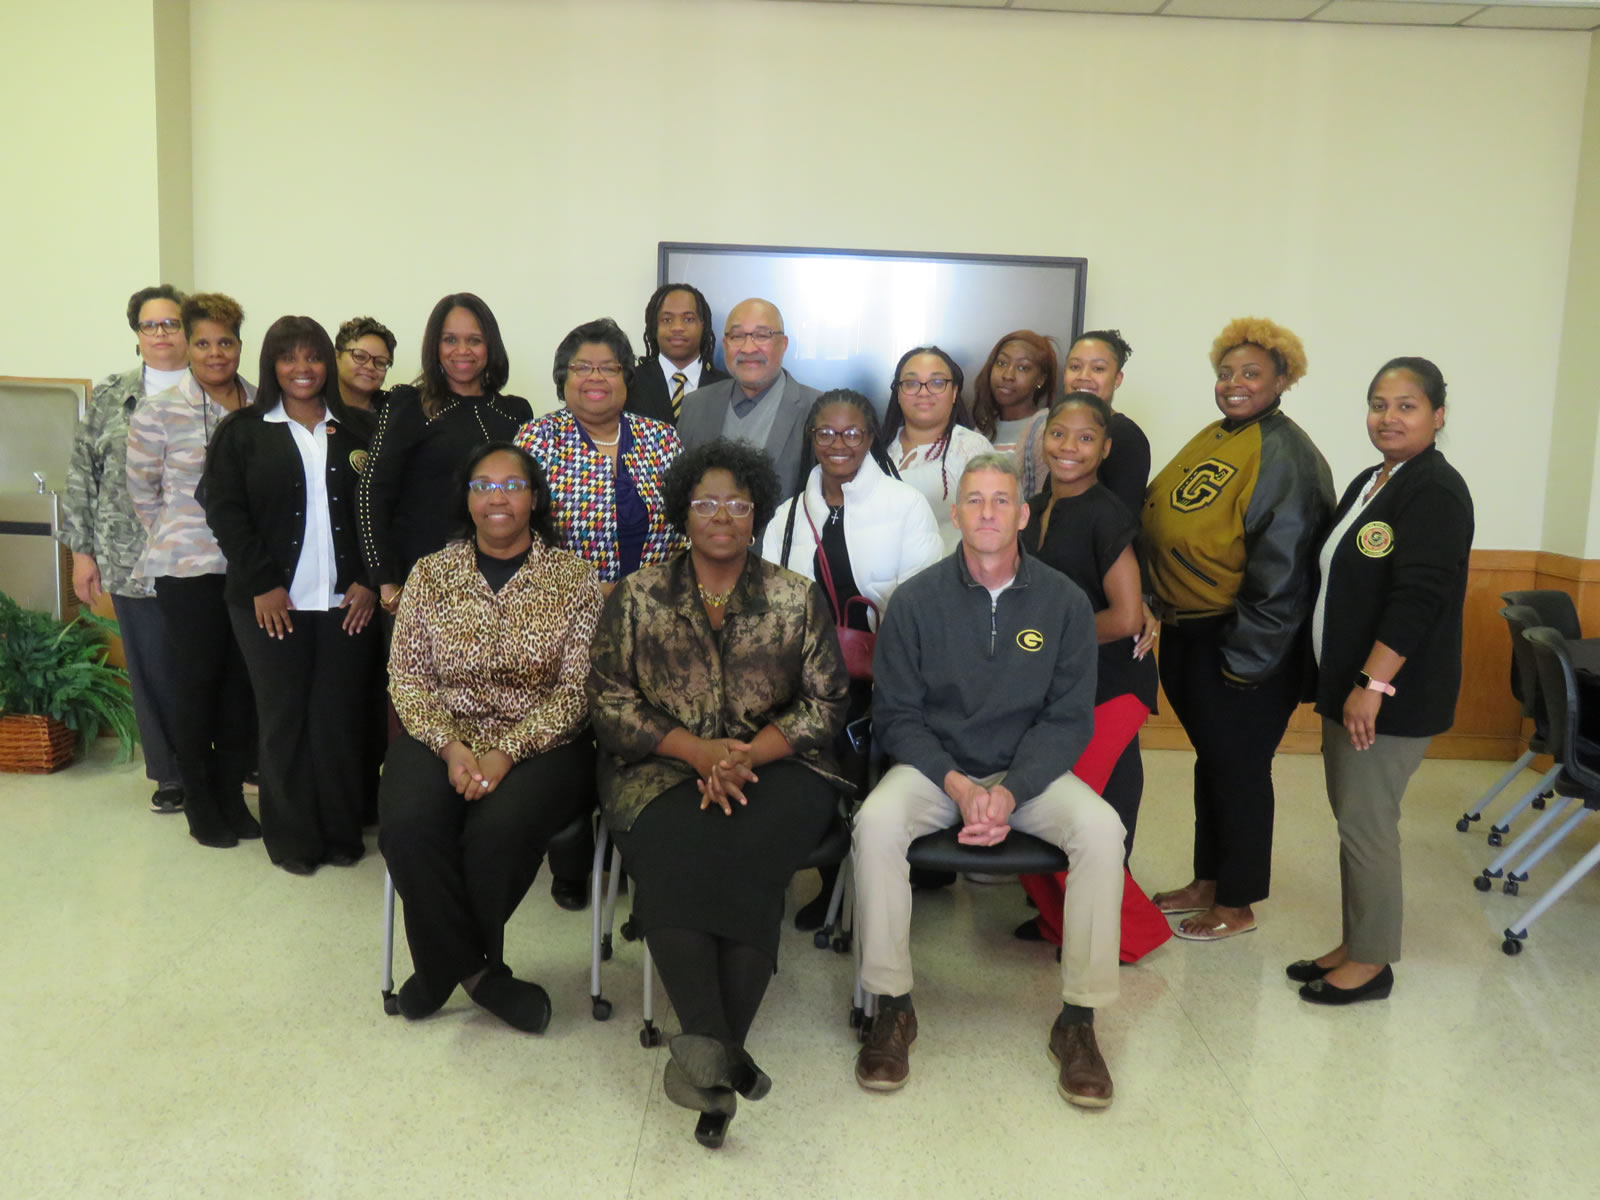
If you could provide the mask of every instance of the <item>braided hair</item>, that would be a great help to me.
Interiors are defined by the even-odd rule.
[[[898,479],[899,473],[885,447],[885,441],[875,408],[865,395],[851,389],[833,389],[819,395],[808,413],[803,426],[802,453],[791,505],[786,519],[779,565],[788,566],[797,512],[803,505],[807,482],[812,469],[816,464],[813,436],[821,412],[832,405],[845,405],[855,410],[861,418],[866,433],[868,453],[886,475]]]
[[[682,283],[667,283],[658,287],[648,300],[645,310],[645,324],[643,338],[644,351],[639,360],[640,364],[658,359],[660,352],[657,333],[660,308],[668,294],[677,291],[689,293],[694,299],[702,326],[699,356],[702,367],[711,367],[715,346],[715,336],[712,326],[711,308],[705,296],[694,286]]]
[[[914,347],[905,353],[896,365],[890,391],[890,398],[883,424],[882,441],[886,451],[893,444],[905,422],[900,400],[900,375],[911,358],[924,354],[933,354],[943,360],[950,374],[955,396],[945,428],[930,450],[929,456],[940,459],[943,498],[949,499],[947,456],[954,428],[959,425],[970,429],[974,427],[972,415],[961,393],[964,387],[964,375],[959,365],[950,354],[935,345]]]

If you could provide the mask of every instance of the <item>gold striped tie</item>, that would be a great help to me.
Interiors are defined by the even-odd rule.
[[[681,415],[682,402],[687,381],[687,375],[681,372],[675,372],[671,378],[676,386],[671,397],[671,411],[674,424],[678,421]]]

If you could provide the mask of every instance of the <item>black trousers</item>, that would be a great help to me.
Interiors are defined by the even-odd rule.
[[[1300,696],[1300,672],[1297,666],[1285,668],[1252,688],[1230,686],[1222,675],[1221,635],[1226,616],[1164,625],[1159,663],[1160,678],[1168,700],[1195,749],[1194,786],[1194,878],[1216,881],[1216,904],[1243,908],[1269,895],[1275,799],[1270,765]]]
[[[157,597],[172,645],[178,648],[172,662],[176,682],[174,735],[184,789],[191,803],[220,799],[219,788],[237,789],[253,759],[257,733],[254,695],[245,662],[234,633],[224,595],[225,575],[210,574],[191,578],[163,577],[156,579]]]
[[[182,783],[174,733],[177,685],[173,669],[174,650],[156,597],[133,597],[111,594],[124,652],[140,741],[148,778],[162,788]]]
[[[551,837],[594,802],[595,764],[593,743],[585,736],[515,764],[491,794],[468,803],[450,785],[444,761],[408,734],[391,744],[381,784],[379,845],[403,904],[406,933],[415,970],[427,993],[441,1002],[460,981],[484,969],[503,968],[504,926],[531,886]]]
[[[380,646],[377,629],[371,622],[360,634],[350,635],[341,628],[346,610],[292,610],[293,631],[280,640],[259,629],[252,609],[229,605],[229,613],[255,694],[259,725],[260,820],[266,848],[274,864],[290,859],[314,865],[335,854],[359,856],[363,851],[361,814],[366,761],[363,704],[366,698],[371,663]]]
[[[1144,771],[1139,740],[1136,734],[1118,758],[1103,790],[1102,797],[1114,809],[1125,828],[1125,860],[1131,857],[1144,783]]]

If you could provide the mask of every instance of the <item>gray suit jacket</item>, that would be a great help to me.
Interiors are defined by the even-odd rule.
[[[781,372],[782,393],[775,387],[761,403],[780,406],[764,448],[772,459],[778,475],[783,500],[794,493],[803,447],[804,421],[820,391],[797,382],[786,369]],[[678,427],[678,434],[686,450],[720,437],[737,382],[731,378],[702,386],[685,398]]]

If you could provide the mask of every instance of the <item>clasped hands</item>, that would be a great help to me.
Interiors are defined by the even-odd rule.
[[[999,844],[1010,832],[1009,817],[1016,809],[1016,801],[1010,790],[999,783],[986,787],[955,770],[947,772],[943,789],[957,804],[963,819],[963,826],[957,836],[958,842],[964,845],[991,846]]]
[[[752,743],[730,738],[696,739],[698,744],[691,764],[699,777],[696,782],[701,795],[700,809],[704,810],[714,804],[731,817],[733,802],[743,806],[748,803],[742,789],[745,784],[759,780],[752,766]]]
[[[451,741],[438,752],[446,764],[448,777],[452,787],[467,801],[478,800],[491,792],[505,776],[513,764],[508,755],[497,749],[488,750],[481,756],[476,755],[461,741]]]

